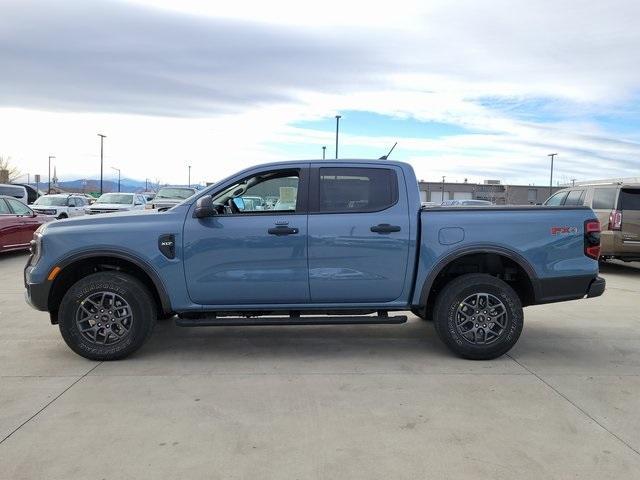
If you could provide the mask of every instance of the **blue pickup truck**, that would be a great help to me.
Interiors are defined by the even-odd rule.
[[[432,320],[437,334],[454,353],[469,359],[492,359],[505,353],[517,342],[523,326],[523,306],[601,296],[606,284],[598,275],[600,225],[591,209],[584,207],[467,207],[421,208],[418,186],[412,167],[399,161],[340,161],[279,162],[246,169],[196,194],[165,212],[132,212],[85,217],[46,224],[36,231],[25,273],[26,299],[36,309],[49,312],[52,324],[58,324],[64,341],[78,354],[94,360],[122,359],[139,348],[151,334],[157,319],[175,316],[180,326],[277,325],[301,325],[405,322],[407,317],[393,312],[410,311],[422,319]]]

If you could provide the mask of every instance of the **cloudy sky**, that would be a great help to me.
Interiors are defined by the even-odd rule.
[[[154,0],[120,1],[75,0],[59,1],[1,0],[0,5],[0,155],[11,157],[24,173],[46,175],[47,155],[55,155],[59,178],[96,177],[99,166],[99,133],[105,134],[105,176],[114,177],[110,166],[121,167],[123,176],[172,183],[186,183],[189,163],[194,181],[216,180],[244,166],[276,160],[319,158],[325,144],[329,158],[334,155],[335,114],[341,114],[340,158],[377,158],[398,142],[393,158],[409,161],[423,179],[479,180],[493,177],[524,184],[548,184],[548,153],[557,152],[556,177],[561,180],[640,175],[640,1],[542,0],[395,0],[391,2],[352,1],[247,1],[217,2]]]

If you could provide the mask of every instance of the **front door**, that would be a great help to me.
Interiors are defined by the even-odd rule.
[[[313,303],[331,303],[390,302],[401,296],[404,287],[408,262],[410,231],[409,211],[405,183],[401,169],[391,166],[319,166],[311,170],[309,229],[309,278],[311,299]]]
[[[184,227],[184,265],[189,296],[195,303],[214,306],[309,302],[307,255],[307,223],[306,200],[307,194],[306,165],[293,165],[283,169],[255,170],[249,176],[228,182],[212,195],[218,214],[205,218],[194,218],[189,214]]]
[[[34,213],[30,208],[18,200],[9,198],[7,198],[6,201],[15,216],[14,217],[17,227],[14,245],[20,245],[24,246],[28,245],[33,238],[33,232],[37,229],[38,225],[34,223]]]

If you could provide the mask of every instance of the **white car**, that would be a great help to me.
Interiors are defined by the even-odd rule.
[[[37,213],[54,216],[58,219],[70,218],[85,214],[85,208],[89,203],[83,196],[70,194],[50,194],[41,196],[32,204],[33,210]]]
[[[140,210],[145,209],[146,201],[143,195],[132,193],[106,193],[102,195],[89,207],[85,210],[88,214],[111,213],[123,211]]]

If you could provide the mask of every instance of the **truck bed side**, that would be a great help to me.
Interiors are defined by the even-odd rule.
[[[412,301],[412,305],[426,305],[427,300],[432,301],[440,276],[473,273],[474,269],[500,269],[498,262],[508,266],[507,279],[517,283],[526,299],[525,304],[547,303],[584,297],[598,272],[598,262],[584,255],[584,222],[596,217],[588,207],[536,207],[515,207],[429,208],[420,210],[420,233],[415,286]]]

